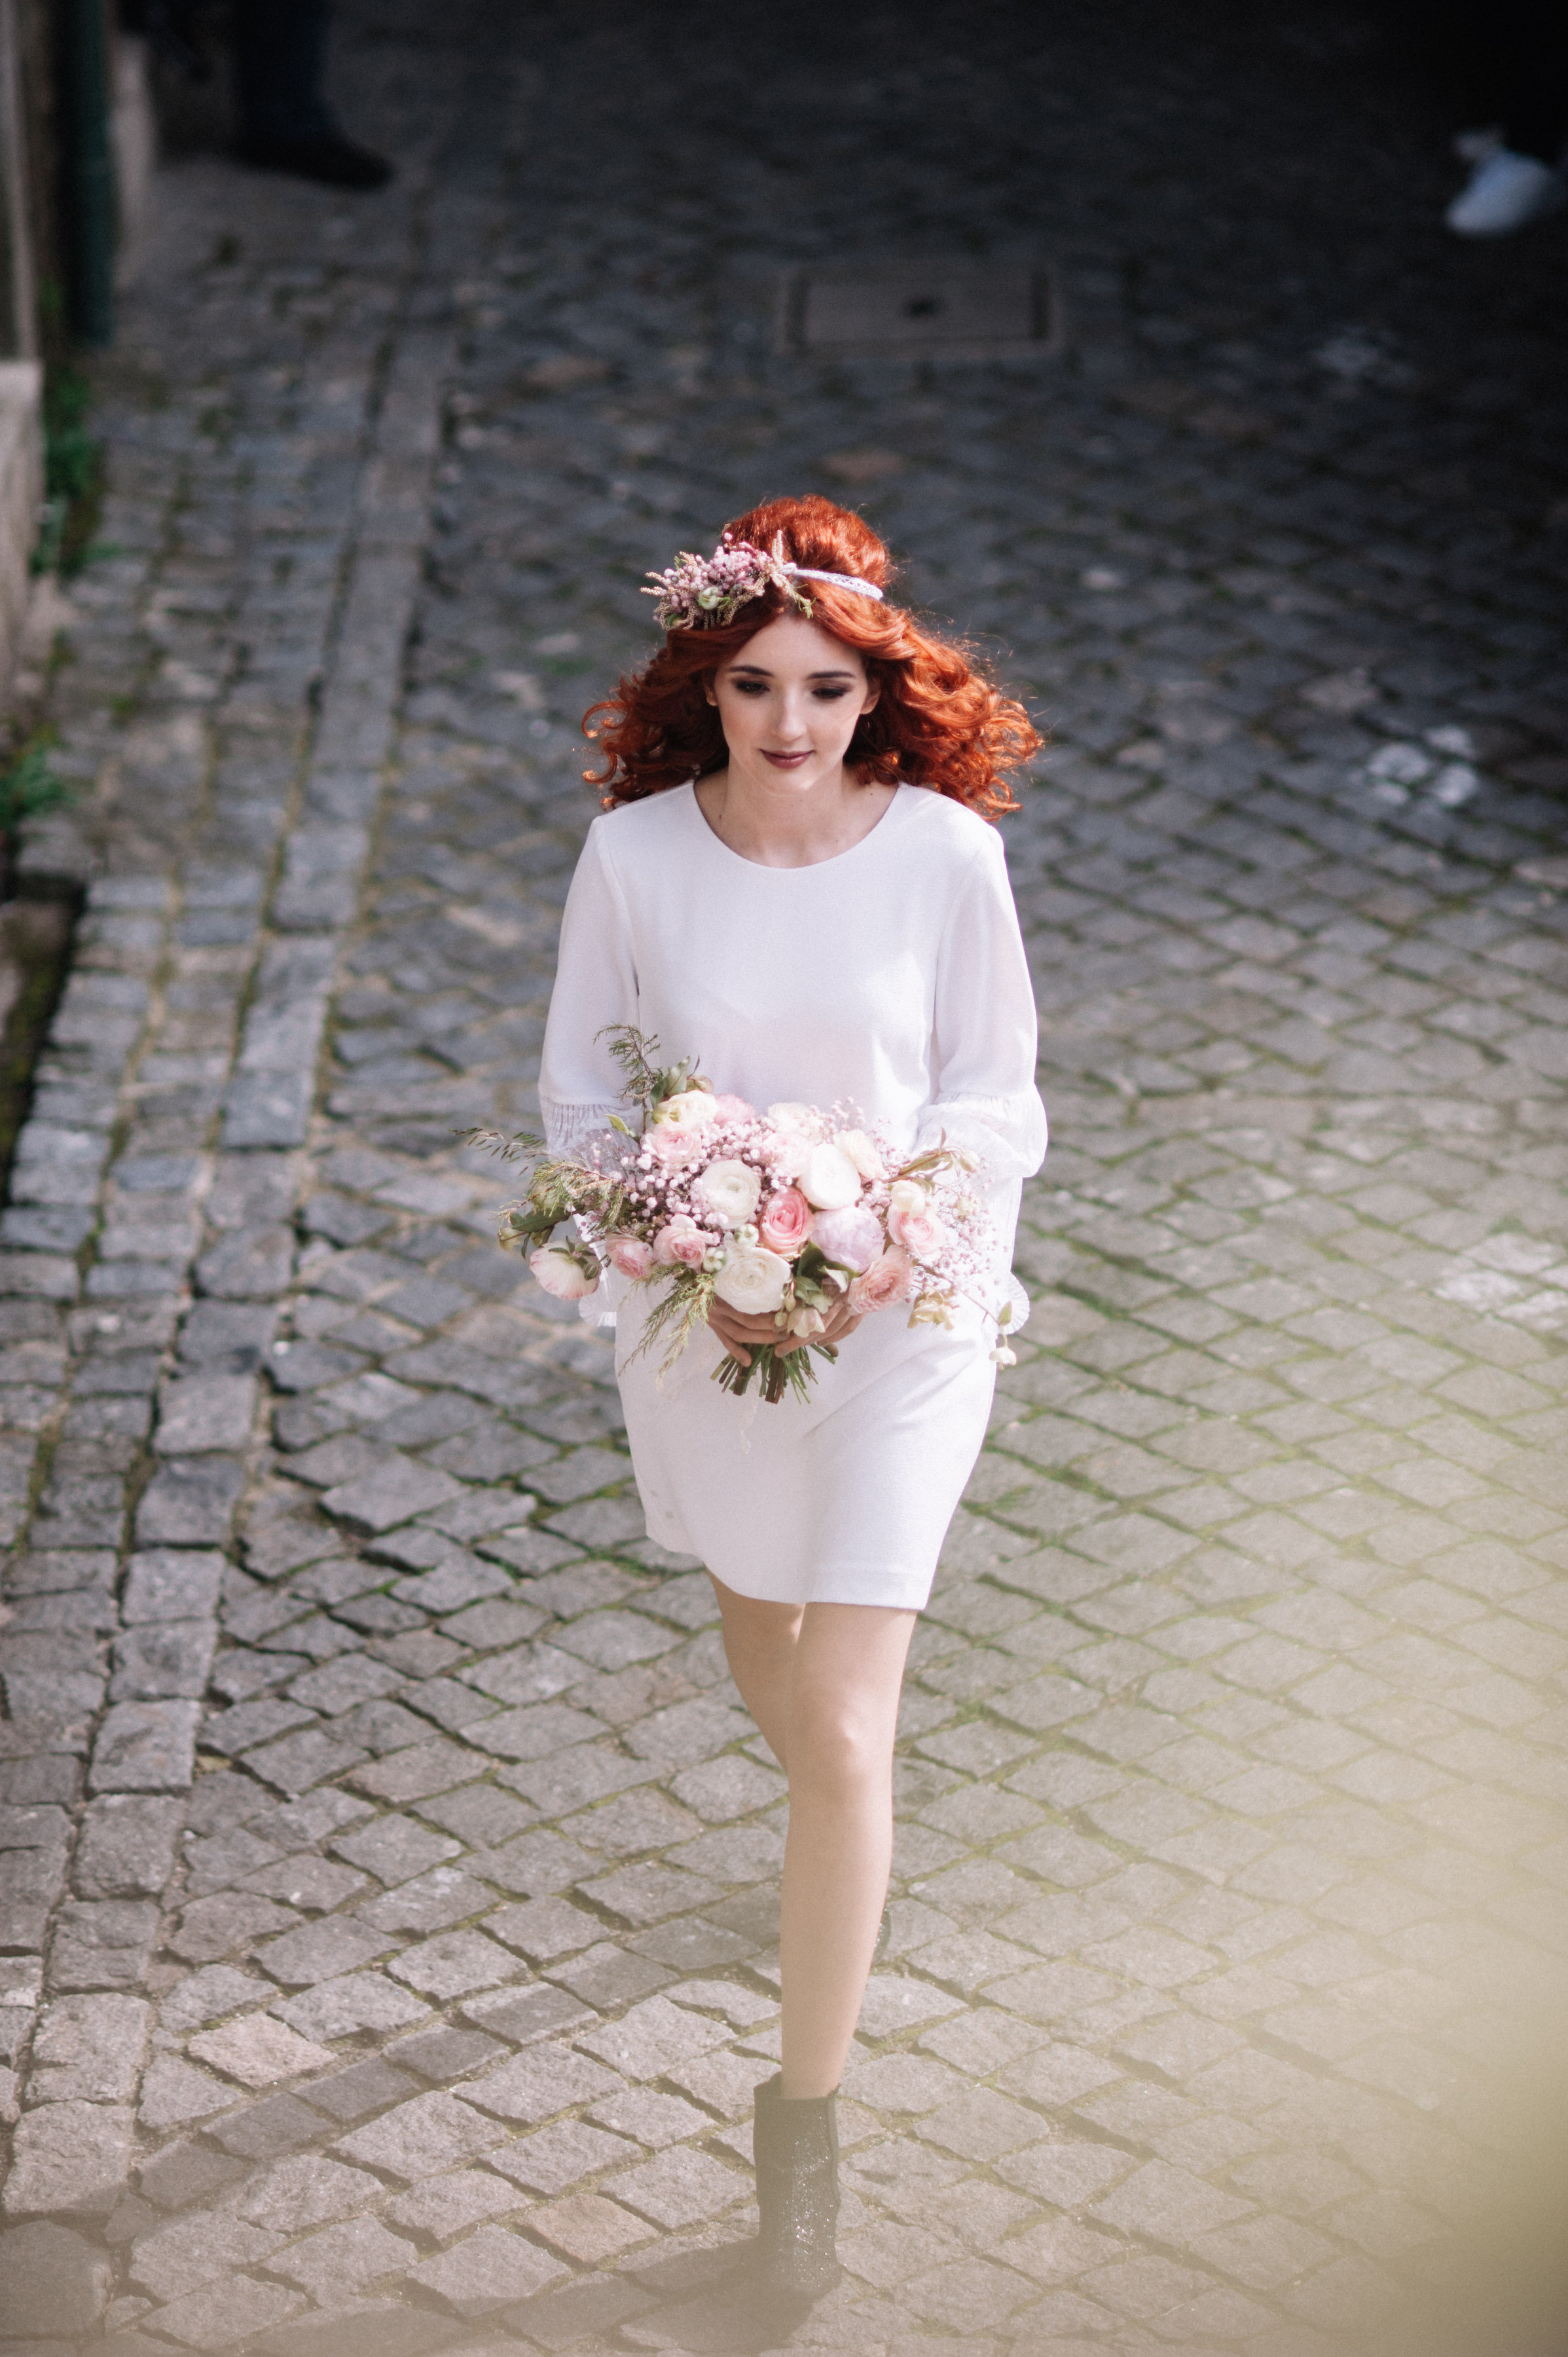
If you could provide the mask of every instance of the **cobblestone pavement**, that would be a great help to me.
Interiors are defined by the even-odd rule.
[[[302,2357],[746,2346],[718,2277],[749,2223],[746,2117],[777,2049],[775,1936],[782,1781],[727,1686],[705,1577],[645,1541],[604,1346],[492,1249],[496,1166],[454,1145],[468,1123],[526,1121],[559,906],[585,823],[580,707],[649,642],[639,576],[762,493],[812,485],[859,500],[908,558],[912,594],[994,642],[1053,734],[1008,845],[1038,979],[1054,1146],[1019,1246],[1037,1308],[916,1643],[904,1712],[894,1930],[845,2081],[845,2283],[797,2337],[878,2357],[1023,2357],[1535,2347],[1522,2309],[1468,2337],[1460,2289],[1503,2282],[1488,2211],[1530,2188],[1559,2200],[1530,2106],[1550,2091],[1568,1920],[1568,1212],[1565,1209],[1561,400],[1544,338],[1562,230],[1477,253],[1442,241],[1443,127],[1362,24],[1330,13],[993,8],[950,19],[729,12],[721,34],[616,2],[596,11],[350,13],[355,123],[404,159],[390,195],[345,202],[197,158],[166,176],[161,238],[104,385],[113,489],[55,692],[60,759],[87,796],[28,856],[91,884],[3,1228],[0,1486],[13,1556],[0,1654],[0,2019],[17,2073],[0,2255],[0,2336],[12,2357],[241,2350]],[[1070,349],[1047,367],[809,366],[769,351],[772,274],[813,255],[1040,249],[1063,271]],[[1527,2230],[1508,2253],[1509,2290],[1533,2282]]]

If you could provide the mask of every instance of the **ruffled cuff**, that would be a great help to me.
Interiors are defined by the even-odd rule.
[[[553,1157],[575,1153],[591,1138],[610,1131],[612,1117],[622,1114],[620,1102],[591,1103],[564,1103],[541,1096],[540,1103],[547,1146]]]
[[[916,1151],[924,1151],[944,1140],[951,1149],[972,1152],[983,1163],[986,1180],[992,1185],[1032,1176],[1044,1159],[1048,1141],[1046,1111],[1037,1092],[1032,1090],[1013,1095],[994,1097],[966,1096],[937,1101],[919,1117]]]

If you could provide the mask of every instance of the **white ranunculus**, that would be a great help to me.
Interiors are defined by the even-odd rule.
[[[796,1182],[814,1209],[828,1211],[843,1210],[858,1201],[861,1192],[861,1178],[853,1160],[835,1145],[823,1143],[812,1148]]]
[[[665,1098],[652,1111],[653,1126],[692,1130],[708,1127],[718,1118],[714,1097],[703,1090],[686,1090]]]
[[[529,1265],[536,1280],[547,1293],[561,1300],[578,1300],[594,1292],[598,1283],[597,1273],[590,1275],[576,1254],[568,1248],[547,1245],[530,1255]]]
[[[889,1194],[889,1209],[892,1213],[916,1215],[927,1210],[929,1205],[927,1191],[917,1180],[900,1179],[894,1182]]]
[[[887,1176],[883,1160],[874,1141],[862,1130],[847,1129],[836,1133],[833,1142],[851,1160],[863,1180],[869,1182],[880,1181]]]
[[[775,1312],[781,1307],[791,1273],[791,1263],[762,1247],[736,1244],[729,1249],[714,1286],[715,1296],[741,1315],[761,1316]]]
[[[758,1172],[738,1158],[722,1157],[710,1164],[693,1187],[693,1194],[700,1199],[701,1209],[719,1226],[728,1231],[745,1227],[755,1215],[759,1199],[761,1183]]]

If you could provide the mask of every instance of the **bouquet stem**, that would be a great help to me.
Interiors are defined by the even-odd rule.
[[[802,1401],[809,1398],[815,1378],[808,1361],[811,1351],[834,1363],[838,1356],[836,1346],[812,1342],[804,1348],[782,1352],[767,1344],[753,1351],[749,1364],[742,1365],[734,1356],[727,1353],[712,1373],[722,1388],[737,1396],[744,1394],[756,1374],[763,1401],[776,1405],[789,1388]]]

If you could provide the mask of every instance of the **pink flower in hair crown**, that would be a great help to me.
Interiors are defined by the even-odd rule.
[[[876,585],[858,578],[798,565],[784,559],[782,535],[768,553],[725,534],[710,558],[682,551],[676,565],[648,576],[654,586],[642,591],[659,599],[654,619],[667,631],[703,626],[725,627],[742,606],[776,587],[802,616],[810,619],[813,610],[811,601],[796,585],[800,580],[818,579],[880,601],[884,594]]]
[[[781,559],[744,541],[731,541],[726,534],[709,559],[682,551],[676,565],[649,576],[654,587],[642,592],[659,598],[654,619],[667,630],[710,625],[721,628],[730,623],[739,607],[776,587],[808,618],[811,611],[810,601],[796,588]]]

